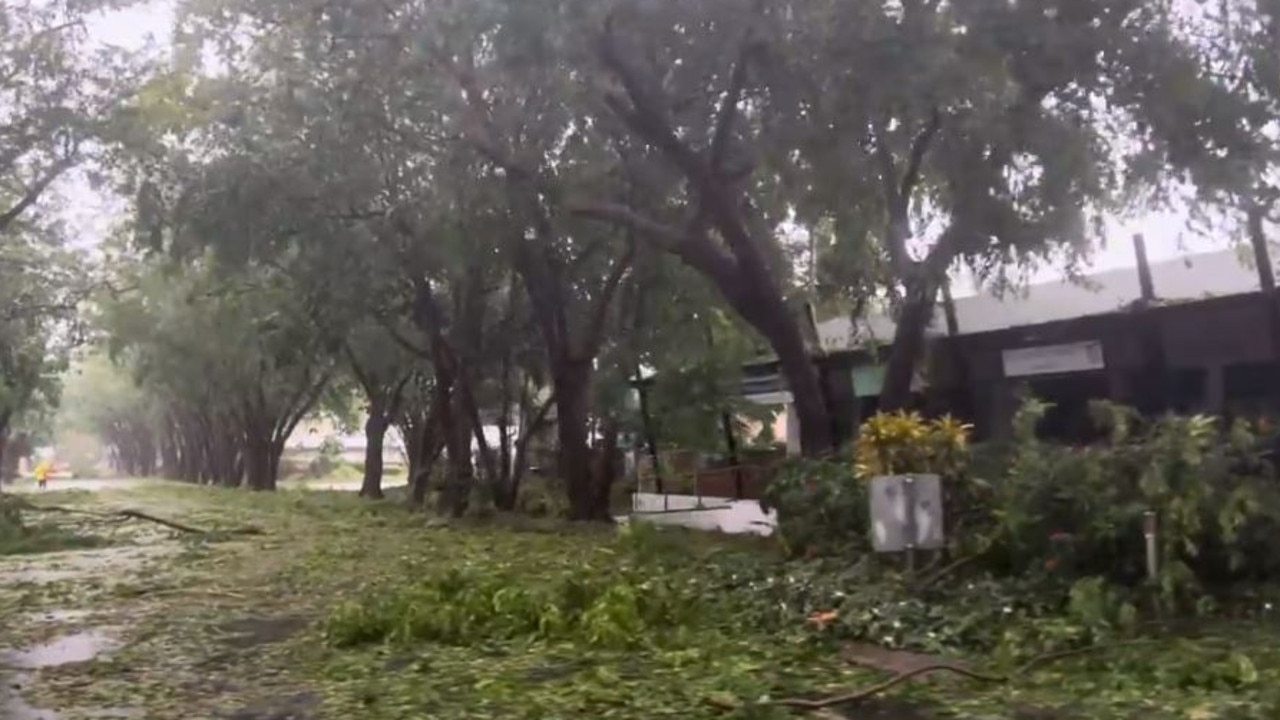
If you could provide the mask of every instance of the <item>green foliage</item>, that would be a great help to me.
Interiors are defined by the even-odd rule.
[[[788,459],[778,467],[766,490],[761,503],[764,508],[776,510],[778,515],[777,537],[789,554],[808,556],[856,552],[868,549],[868,494],[866,484],[855,480],[848,461],[839,459],[821,460]]]
[[[866,481],[877,475],[903,473],[939,473],[948,479],[948,496],[958,504],[968,504],[961,482],[969,458],[968,441],[969,428],[949,417],[927,420],[914,413],[877,414],[863,424],[856,444],[854,460],[788,460],[777,469],[765,492],[762,505],[777,510],[779,521],[777,536],[789,554],[810,557],[861,552],[869,549],[869,496]]]
[[[678,580],[631,572],[567,572],[535,584],[518,577],[475,570],[454,570],[359,605],[349,605],[335,612],[326,625],[326,636],[338,647],[370,642],[433,642],[464,646],[479,642],[525,638],[548,641],[572,641],[595,647],[622,649],[662,642],[671,630],[691,623],[700,609],[696,597]]]
[[[517,510],[521,513],[534,518],[565,518],[568,513],[568,506],[565,500],[563,489],[553,482],[548,480],[536,480],[527,483],[522,489],[517,500]]]
[[[0,493],[0,557],[97,547],[106,542],[101,538],[91,535],[77,533],[56,525],[48,524],[32,524],[24,521],[23,500]]]
[[[1280,498],[1271,463],[1262,460],[1256,434],[1242,421],[1224,429],[1213,418],[1171,416],[1144,423],[1130,410],[1101,402],[1093,408],[1099,429],[1109,434],[1106,442],[1084,447],[1059,446],[1036,439],[1035,426],[1046,406],[1033,402],[1024,407],[1015,421],[1016,440],[1005,476],[981,484],[982,527],[972,541],[993,571],[1014,574],[1045,574],[1064,578],[1098,576],[1129,587],[1142,581],[1145,571],[1144,514],[1155,512],[1159,526],[1160,573],[1157,584],[1158,595],[1166,605],[1188,607],[1206,591],[1242,581],[1277,578],[1280,529]]]
[[[972,427],[947,416],[927,420],[917,413],[902,411],[890,414],[879,413],[865,421],[860,428],[856,443],[855,475],[864,480],[883,475],[912,474],[936,474],[946,477],[954,477],[963,472],[968,462],[968,442]]]
[[[343,450],[341,442],[336,438],[328,437],[322,443],[317,456],[308,463],[305,474],[307,479],[319,479],[331,475],[342,463],[342,454]]]
[[[642,525],[626,528],[614,544],[615,552],[598,556],[596,564],[567,566],[535,578],[513,569],[499,570],[474,566],[455,567],[386,592],[375,591],[334,611],[325,624],[326,639],[340,647],[372,642],[410,643],[423,641],[454,645],[522,638],[552,642],[568,641],[599,648],[627,649],[676,641],[715,608],[703,602],[700,583],[683,568],[664,574],[661,561],[671,549],[652,528]]]

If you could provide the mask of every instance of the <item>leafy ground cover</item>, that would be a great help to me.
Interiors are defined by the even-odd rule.
[[[105,544],[106,540],[83,529],[78,531],[61,525],[41,522],[32,522],[22,516],[18,502],[0,494],[0,556],[28,554],[93,547]]]
[[[776,704],[785,698],[819,698],[866,689],[891,678],[891,673],[849,662],[853,648],[870,645],[921,652],[989,678],[984,682],[952,673],[899,684],[856,705],[834,705],[825,715],[885,719],[1251,718],[1280,717],[1280,632],[1262,595],[1242,600],[1233,616],[1221,613],[1196,622],[1127,624],[1103,585],[1078,584],[1046,598],[1042,587],[968,578],[923,589],[866,560],[789,561],[759,541],[639,528],[578,528],[520,519],[452,523],[409,513],[393,503],[366,503],[344,494],[299,491],[264,495],[160,485],[125,491],[42,497],[37,501],[110,511],[128,507],[218,531],[198,536],[134,522],[114,525],[113,547],[0,560],[0,616],[0,647],[23,650],[89,628],[113,635],[115,649],[92,661],[36,668],[24,686],[28,703],[77,719],[105,709],[130,710],[142,717],[276,718],[784,718],[806,710]],[[262,529],[260,536],[229,532],[247,525]],[[71,532],[94,532],[79,519]]]

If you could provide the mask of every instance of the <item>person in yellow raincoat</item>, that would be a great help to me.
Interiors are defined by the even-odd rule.
[[[52,463],[46,459],[36,465],[34,472],[39,489],[46,489],[48,478],[52,471]]]

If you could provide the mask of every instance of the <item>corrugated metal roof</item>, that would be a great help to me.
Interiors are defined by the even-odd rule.
[[[1022,291],[999,297],[986,293],[956,298],[955,303],[960,334],[973,334],[1115,312],[1139,300],[1141,296],[1137,269],[1130,267],[1093,274],[1076,281],[1065,280],[1032,285]],[[1260,288],[1256,269],[1234,249],[1193,255],[1151,264],[1156,296],[1162,300],[1189,300],[1254,292]],[[885,314],[876,314],[859,322],[856,334],[848,318],[833,318],[819,324],[819,335],[825,351],[849,349],[870,344],[891,342],[895,327],[893,320]],[[945,331],[944,311],[938,306],[929,334],[938,335]]]

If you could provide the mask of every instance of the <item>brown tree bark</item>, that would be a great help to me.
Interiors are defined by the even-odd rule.
[[[410,503],[412,507],[419,508],[424,507],[429,487],[430,478],[437,460],[443,449],[444,444],[441,439],[443,428],[443,413],[450,400],[449,394],[450,388],[438,377],[426,412],[414,421],[405,423],[402,428],[406,435],[409,455]]]
[[[565,363],[553,376],[556,394],[558,457],[558,474],[565,487],[569,504],[569,519],[576,521],[606,520],[597,515],[595,505],[595,484],[588,427],[590,416],[590,366],[583,363]]]
[[[892,412],[907,408],[911,398],[911,387],[919,361],[924,354],[927,346],[926,337],[927,330],[933,318],[940,284],[934,278],[925,276],[906,280],[906,294],[898,316],[883,388],[880,397],[879,408],[881,412]]]
[[[8,415],[0,417],[0,484],[13,480],[8,471],[8,450],[10,431]]]
[[[276,489],[275,475],[272,465],[271,439],[260,434],[251,433],[246,435],[245,446],[246,481],[249,489],[256,491],[272,491]]]
[[[366,445],[362,484],[359,496],[372,499],[380,499],[384,497],[382,486],[384,442],[389,423],[381,408],[371,408],[370,415],[365,424],[365,433]]]
[[[616,417],[610,416],[604,420],[601,426],[599,441],[594,448],[590,494],[586,520],[601,522],[613,522],[610,504],[612,488],[620,470],[617,460],[619,433],[619,423]]]
[[[461,417],[464,413],[459,411],[462,403],[456,391],[442,414],[441,430],[443,434],[448,467],[448,474],[440,494],[438,508],[441,513],[456,517],[462,517],[469,507],[471,493],[474,487],[474,467],[471,449],[472,436],[465,421]]]

